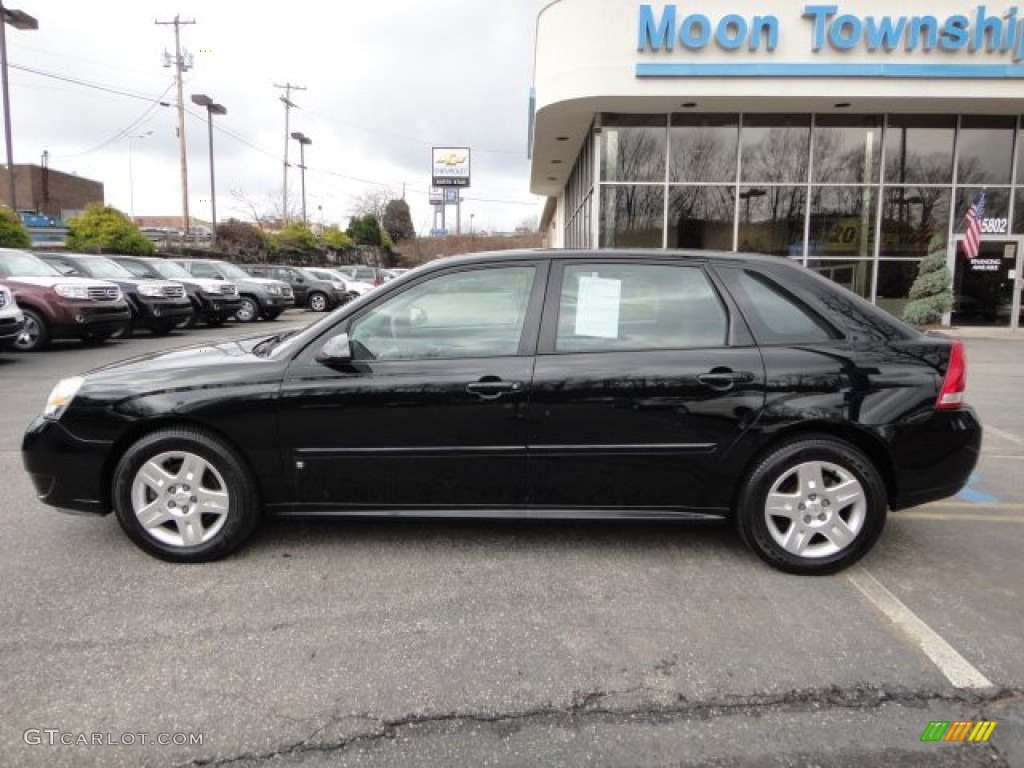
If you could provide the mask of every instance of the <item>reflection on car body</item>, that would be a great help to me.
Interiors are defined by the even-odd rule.
[[[439,259],[296,332],[146,356],[61,382],[23,440],[23,460],[44,503],[97,515],[114,511],[124,530],[143,550],[172,561],[200,561],[225,556],[243,543],[262,516],[365,515],[612,517],[733,520],[745,542],[770,565],[796,573],[832,573],[866,554],[882,531],[887,512],[955,494],[966,483],[980,452],[981,426],[965,399],[966,363],[960,342],[921,333],[808,270],[785,259],[702,252],[522,251]]]

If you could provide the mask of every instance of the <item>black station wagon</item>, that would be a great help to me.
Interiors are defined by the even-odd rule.
[[[862,557],[880,536],[888,510],[908,507],[958,493],[977,462],[981,440],[980,422],[964,401],[966,365],[961,342],[915,330],[812,271],[786,259],[705,252],[520,251],[449,258],[425,265],[298,331],[148,355],[61,381],[24,437],[23,459],[42,501],[64,509],[101,515],[113,511],[131,540],[155,556],[176,561],[208,561],[236,550],[265,516],[392,515],[732,520],[748,546],[774,567],[797,573],[831,573]]]

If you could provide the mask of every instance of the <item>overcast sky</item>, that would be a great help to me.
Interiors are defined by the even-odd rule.
[[[463,230],[468,232],[471,213],[475,230],[508,230],[539,214],[539,199],[529,193],[527,146],[528,95],[531,82],[535,4],[526,0],[373,0],[262,2],[150,2],[142,0],[13,0],[6,4],[38,18],[38,31],[7,30],[15,164],[39,163],[45,149],[51,168],[103,182],[107,203],[136,216],[182,214],[176,111],[157,102],[176,102],[173,69],[163,67],[163,51],[174,52],[174,26],[157,26],[154,21],[195,20],[195,24],[181,27],[182,47],[194,57],[194,67],[184,76],[190,214],[207,220],[210,216],[208,147],[205,110],[190,103],[191,93],[205,93],[227,108],[228,114],[214,119],[218,219],[251,217],[250,205],[269,212],[281,207],[285,126],[280,84],[292,82],[308,89],[293,92],[290,130],[303,132],[314,141],[306,151],[307,207],[310,219],[345,224],[359,197],[382,189],[400,197],[404,185],[417,230],[425,233],[433,221],[428,200],[431,146],[469,146],[472,150],[472,187],[464,191]],[[289,197],[299,206],[298,144],[290,141]],[[447,224],[454,231],[453,206]]]

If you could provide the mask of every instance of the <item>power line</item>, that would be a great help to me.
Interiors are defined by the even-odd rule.
[[[49,78],[78,85],[89,88],[106,92],[117,95],[144,101],[154,101],[151,96],[126,91],[71,77],[20,65],[12,64],[8,64],[9,68],[14,69]]]
[[[173,81],[158,98],[154,100],[138,118],[109,138],[89,149],[79,152],[61,155],[53,155],[53,157],[61,159],[67,159],[79,157],[95,152],[103,148],[117,140],[124,137],[133,130],[149,116],[157,106],[161,106],[163,98],[174,85]]]

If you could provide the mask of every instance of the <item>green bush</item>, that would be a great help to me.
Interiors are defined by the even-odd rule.
[[[0,247],[21,248],[29,248],[31,244],[31,238],[21,219],[12,211],[8,209],[0,209]]]
[[[918,274],[909,291],[909,302],[904,308],[903,319],[910,323],[920,326],[938,323],[944,314],[952,309],[953,304],[952,285],[952,277],[946,264],[947,244],[945,238],[934,236],[930,242],[929,253],[920,261]]]

